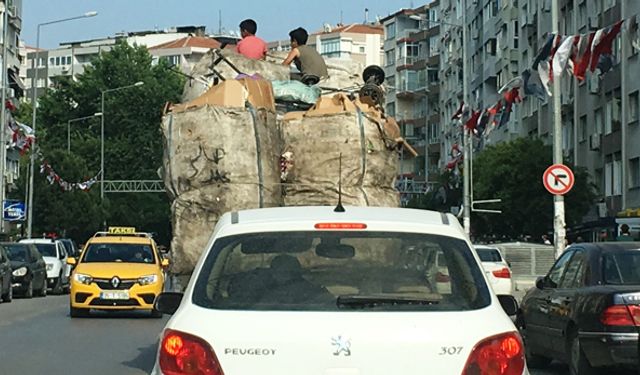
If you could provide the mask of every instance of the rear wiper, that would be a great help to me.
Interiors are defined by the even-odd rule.
[[[432,299],[411,297],[377,295],[342,295],[338,297],[336,302],[338,307],[374,307],[382,305],[434,305],[439,303],[441,301]]]

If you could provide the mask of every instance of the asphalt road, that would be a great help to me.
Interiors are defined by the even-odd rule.
[[[44,374],[77,375],[148,374],[153,366],[156,353],[158,337],[168,318],[156,319],[150,318],[144,313],[122,313],[108,314],[98,313],[89,318],[69,318],[68,313],[69,295],[49,296],[43,298],[23,299],[15,298],[13,302],[0,304],[0,374],[13,374],[36,375]]]
[[[0,374],[13,374],[36,375],[44,374],[65,375],[94,375],[111,374],[130,375],[148,374],[153,366],[156,354],[158,337],[168,318],[158,319],[149,318],[146,313],[94,313],[91,318],[71,319],[68,315],[68,295],[56,296],[50,295],[44,298],[23,299],[15,298],[13,302],[0,304]],[[547,370],[531,370],[531,375],[568,375],[568,366],[554,362]]]

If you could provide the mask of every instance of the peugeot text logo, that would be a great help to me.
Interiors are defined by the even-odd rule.
[[[342,353],[345,356],[351,356],[351,351],[350,349],[351,343],[350,339],[342,337],[343,336],[336,336],[331,339],[332,343],[332,344],[335,348],[336,349],[333,354],[334,356],[338,356]]]
[[[121,281],[120,280],[117,276],[114,276],[110,281],[111,285],[115,288],[117,288],[120,284]]]

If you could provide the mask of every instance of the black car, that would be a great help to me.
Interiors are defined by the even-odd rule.
[[[568,362],[571,375],[587,375],[596,373],[599,368],[627,367],[637,369],[639,353],[638,339],[640,328],[640,242],[618,242],[614,243],[581,243],[570,246],[557,260],[546,276],[538,279],[535,287],[530,289],[523,299],[516,323],[524,340],[529,368],[544,367],[553,359]]]
[[[47,285],[46,264],[42,256],[34,245],[30,244],[16,243],[0,243],[0,245],[5,251],[10,261],[12,272],[12,281],[14,293],[30,298],[34,295],[46,296],[47,292]]]
[[[0,247],[0,299],[4,302],[11,302],[13,294],[11,277],[12,271],[10,261],[2,247]]]

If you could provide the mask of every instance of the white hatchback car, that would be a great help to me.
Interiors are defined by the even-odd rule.
[[[70,273],[70,268],[67,264],[67,254],[63,243],[58,240],[43,238],[37,239],[23,239],[18,242],[23,243],[27,243],[34,244],[46,263],[47,284],[54,294],[61,294],[69,291],[70,285],[69,281]]]
[[[455,217],[431,211],[392,208],[346,207],[346,212],[335,212],[333,207],[287,207],[251,210],[229,213],[221,217],[184,293],[163,293],[156,300],[155,309],[173,315],[163,331],[153,374],[279,374],[370,375],[397,373],[405,375],[423,374],[495,374],[516,375],[527,374],[523,345],[517,330],[505,311],[514,314],[518,306],[512,296],[498,297],[491,292],[476,256]]]
[[[509,265],[498,248],[484,245],[474,245],[486,274],[494,291],[498,295],[513,295],[513,288],[512,273]]]

